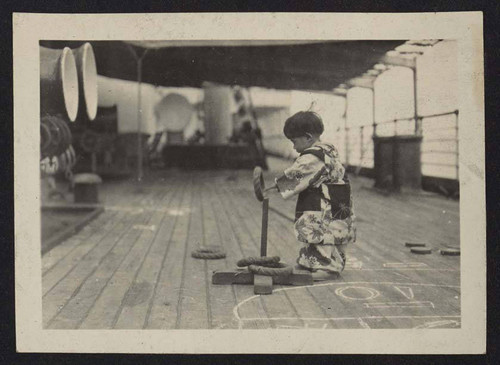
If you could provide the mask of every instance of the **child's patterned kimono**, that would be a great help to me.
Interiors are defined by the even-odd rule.
[[[304,246],[299,250],[298,264],[314,271],[318,269],[333,272],[339,272],[343,271],[346,261],[344,250],[344,245],[355,241],[355,230],[350,185],[344,174],[345,170],[339,159],[337,150],[332,144],[317,142],[298,157],[292,166],[284,171],[284,175],[275,181],[282,196],[286,199],[298,194],[294,230],[298,240]]]

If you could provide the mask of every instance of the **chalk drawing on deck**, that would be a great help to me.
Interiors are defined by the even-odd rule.
[[[405,287],[393,286],[395,289],[408,299],[410,299],[410,300],[414,298],[414,294],[412,288],[410,287]]]
[[[363,264],[363,262],[355,257],[353,256],[348,256],[347,261],[344,269],[359,270],[362,268]]]
[[[429,301],[411,301],[409,302],[377,302],[363,303],[364,307],[367,308],[397,308],[395,307],[403,308],[426,307],[436,308],[433,302]]]
[[[335,290],[335,294],[345,299],[356,300],[370,300],[375,298],[379,296],[380,292],[375,289],[369,287],[351,286],[341,287]],[[362,293],[361,295],[358,293]],[[354,294],[357,293],[357,295]]]
[[[460,321],[454,320],[440,320],[438,321],[434,321],[426,322],[423,324],[412,327],[415,329],[420,329],[441,328],[459,328],[460,326]]]
[[[257,318],[249,317],[245,318],[240,316],[239,308],[249,301],[256,300],[262,296],[259,295],[252,295],[238,303],[233,308],[233,315],[238,323],[238,328],[243,329],[245,323],[253,321],[270,321],[268,322],[294,320],[325,322],[323,321],[346,321],[356,323],[360,328],[364,328],[359,319],[360,318],[365,322],[369,320],[387,319],[416,320],[420,321],[424,320],[435,321],[447,319],[459,320],[462,316],[456,315],[453,311],[446,315],[401,315],[393,316],[389,315],[342,317],[322,317],[318,318],[300,317],[275,317]],[[282,291],[309,290],[316,288],[330,286],[338,286],[337,290],[344,288],[342,292],[345,297],[347,288],[363,288],[361,292],[365,294],[365,298],[370,298],[376,289],[366,287],[369,286],[377,286],[381,287],[394,286],[402,287],[437,288],[447,288],[460,289],[460,285],[452,285],[425,283],[393,282],[378,282],[354,281],[352,282],[332,282],[302,286],[280,288],[273,291],[274,294]],[[351,293],[347,292],[352,296],[356,290]],[[362,291],[367,288],[369,291]],[[363,301],[363,298],[358,299]],[[435,326],[430,324],[428,326]]]
[[[383,267],[388,268],[420,268],[427,267],[428,265],[424,263],[420,262],[393,262],[389,263],[385,263],[384,262]]]

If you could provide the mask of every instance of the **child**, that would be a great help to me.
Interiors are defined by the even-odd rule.
[[[294,148],[300,155],[292,165],[284,171],[284,175],[276,180],[276,184],[281,195],[286,199],[298,194],[295,216],[294,230],[298,241],[302,244],[297,261],[299,266],[314,272],[320,270],[330,273],[339,273],[343,271],[346,261],[344,245],[355,241],[355,229],[350,187],[336,149],[332,144],[321,142],[320,137],[324,130],[323,122],[315,112],[306,111],[297,113],[286,120],[284,128],[284,135],[293,142]]]

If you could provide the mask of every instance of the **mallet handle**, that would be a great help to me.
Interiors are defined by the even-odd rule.
[[[267,256],[267,240],[268,218],[269,198],[264,198],[262,206],[262,219],[261,240],[261,250],[260,255],[263,256]]]
[[[274,189],[277,189],[277,185],[275,184],[273,184],[273,185],[269,187],[264,189],[264,192]]]

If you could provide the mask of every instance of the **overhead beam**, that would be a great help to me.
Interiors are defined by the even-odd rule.
[[[350,86],[355,87],[359,87],[364,88],[373,89],[373,85],[376,78],[377,77],[358,77],[353,79],[352,79],[348,82]]]
[[[414,58],[407,58],[388,55],[385,55],[385,56],[381,58],[380,62],[384,64],[395,66],[407,67],[410,68],[414,69],[416,66],[416,59]]]

